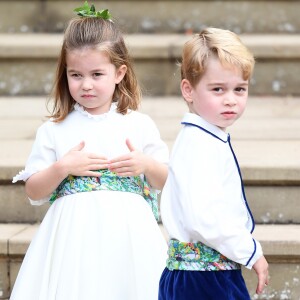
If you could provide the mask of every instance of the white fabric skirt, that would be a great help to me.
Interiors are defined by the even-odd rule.
[[[156,300],[158,296],[158,288],[160,276],[165,266],[167,257],[167,244],[159,228],[148,203],[140,196],[132,193],[111,191],[96,191],[79,193],[63,197],[56,200],[49,209],[42,223],[27,252],[17,278],[10,300]]]

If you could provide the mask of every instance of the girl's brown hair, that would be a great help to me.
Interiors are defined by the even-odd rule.
[[[76,17],[70,21],[65,31],[63,43],[58,61],[58,63],[53,91],[53,97],[54,103],[51,116],[55,122],[62,122],[73,109],[75,101],[69,92],[66,69],[66,56],[69,51],[90,47],[106,53],[110,59],[111,63],[118,69],[121,65],[126,65],[127,69],[126,74],[119,84],[116,85],[115,91],[113,97],[113,101],[117,102],[117,111],[122,114],[126,114],[128,109],[137,110],[140,102],[141,92],[133,68],[130,57],[120,30],[113,21],[100,18],[90,17]]]
[[[252,74],[255,62],[253,55],[242,42],[236,34],[228,30],[213,28],[207,28],[196,35],[184,45],[182,56],[181,69],[181,75],[182,79],[187,79],[193,87],[198,83],[205,71],[208,59],[212,56],[217,57],[223,66],[235,67],[239,68],[242,72],[244,80],[249,80]]]

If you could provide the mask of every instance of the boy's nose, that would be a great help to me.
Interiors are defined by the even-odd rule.
[[[237,102],[234,95],[226,95],[224,102],[225,105],[233,106],[236,105]]]

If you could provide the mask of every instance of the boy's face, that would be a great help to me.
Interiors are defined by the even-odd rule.
[[[183,95],[189,106],[190,112],[194,113],[200,116],[210,123],[217,126],[223,130],[234,123],[243,113],[246,105],[248,94],[248,81],[243,79],[241,70],[234,67],[223,67],[217,58],[209,58],[206,70],[197,85],[193,88],[187,80],[183,80],[181,86]]]

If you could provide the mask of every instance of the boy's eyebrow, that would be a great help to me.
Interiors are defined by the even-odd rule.
[[[215,82],[213,83],[209,83],[206,85],[211,86],[226,85],[227,85],[227,82]],[[236,84],[239,86],[247,86],[249,85],[248,81],[243,82],[245,81],[238,83]]]

